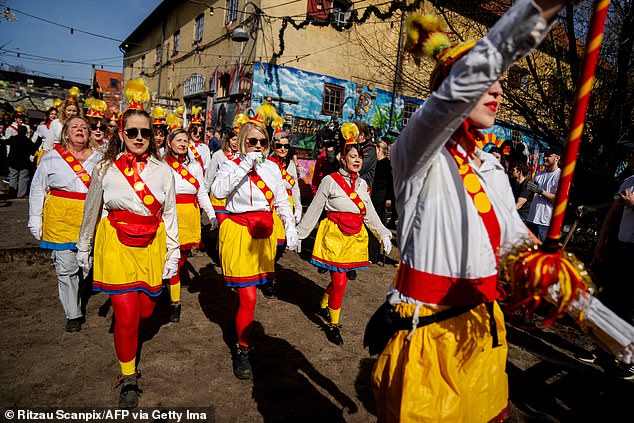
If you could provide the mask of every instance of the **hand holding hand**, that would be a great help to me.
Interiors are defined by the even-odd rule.
[[[528,191],[534,193],[538,194],[542,194],[543,192],[543,190],[539,183],[537,183],[529,181],[528,183],[527,181],[527,187]]]
[[[302,216],[302,208],[300,207],[296,207],[294,213],[295,222],[297,225],[300,221]]]
[[[164,266],[164,270],[162,275],[162,279],[170,279],[176,275],[178,271],[178,264],[179,258],[177,257],[171,256],[166,262]]]
[[[386,256],[387,254],[388,256],[392,249],[392,245],[391,236],[387,236],[383,238],[382,239],[382,243],[385,250]]]
[[[295,251],[299,252],[300,248],[300,242],[298,236],[298,234],[296,230],[290,230],[286,232],[287,249],[291,251]]]

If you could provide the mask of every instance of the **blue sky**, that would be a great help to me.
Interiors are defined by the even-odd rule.
[[[85,0],[64,0],[55,2],[40,0],[19,1],[13,0],[0,1],[0,13],[3,4],[17,14],[18,21],[8,22],[4,18],[0,23],[0,59],[1,69],[8,70],[11,65],[21,65],[27,72],[47,76],[88,84],[91,76],[91,63],[106,70],[121,72],[123,59],[123,55],[119,49],[120,42],[89,35],[76,31],[71,35],[68,29],[26,16],[22,12],[66,26],[119,40],[125,39],[160,2],[160,0],[109,0],[105,1]],[[52,61],[29,56],[29,55],[56,59]],[[87,64],[67,63],[70,61],[83,62]],[[16,51],[20,51],[20,58],[16,58]]]

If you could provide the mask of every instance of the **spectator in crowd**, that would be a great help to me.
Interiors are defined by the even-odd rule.
[[[527,187],[528,191],[534,194],[529,213],[526,223],[529,228],[541,241],[545,240],[552,215],[553,209],[553,203],[555,199],[558,187],[561,171],[559,167],[559,163],[561,156],[561,148],[557,146],[551,146],[544,154],[544,163],[545,169],[537,174],[532,182],[527,183]]]
[[[27,136],[27,127],[24,125],[20,125],[16,135],[11,136],[6,142],[9,148],[9,152],[7,160],[9,171],[9,177],[10,197],[15,196],[19,198],[27,197],[30,180],[30,175],[34,166],[31,158],[40,146],[40,141],[34,144]]]
[[[356,140],[362,151],[362,156],[363,164],[361,169],[359,172],[359,177],[365,180],[370,189],[373,185],[375,175],[377,160],[377,153],[376,148],[372,142],[372,135],[369,127],[365,122],[356,121],[355,123],[359,129],[359,134]]]
[[[392,205],[394,197],[391,162],[388,156],[388,144],[383,140],[375,142],[377,153],[377,162],[374,182],[371,191],[371,199],[380,221],[385,226],[387,222],[387,211]],[[378,240],[374,237],[369,237],[369,242],[368,246],[369,252],[369,261],[376,264],[379,260],[380,246]]]
[[[527,186],[529,182],[527,178],[529,170],[527,164],[524,162],[515,162],[510,167],[509,178],[511,182],[511,185],[516,203],[516,208],[523,222],[526,222],[530,210],[531,202],[531,194],[528,190]]]
[[[222,137],[220,131],[217,129],[213,130],[209,126],[206,131],[206,138],[208,142],[208,146],[212,154],[222,148],[221,141]],[[210,138],[210,133],[214,134]]]

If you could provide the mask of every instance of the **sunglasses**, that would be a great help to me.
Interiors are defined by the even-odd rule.
[[[105,126],[96,124],[91,124],[90,126],[91,130],[95,131],[100,130],[98,131],[103,131]]]
[[[146,128],[129,128],[124,130],[125,135],[129,138],[137,138],[140,132],[142,138],[146,139],[150,139],[153,133],[152,129]]]
[[[278,143],[274,143],[275,150],[276,149],[289,149],[290,147],[290,145],[288,144]]]
[[[266,147],[268,144],[268,140],[265,138],[247,138],[248,143],[252,146],[256,146],[259,143],[262,147]]]

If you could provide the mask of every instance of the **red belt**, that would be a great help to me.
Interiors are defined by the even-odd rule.
[[[176,203],[179,204],[188,204],[197,203],[197,198],[196,194],[177,194],[176,197]]]
[[[144,216],[125,210],[111,210],[108,215],[108,220],[115,229],[120,242],[127,246],[136,247],[144,247],[150,244],[154,240],[159,225],[162,219],[155,216]]]
[[[73,192],[62,190],[51,189],[49,193],[53,196],[64,198],[79,200],[85,200],[87,194],[85,193],[77,192]]]
[[[327,214],[327,218],[338,225],[339,229],[346,234],[352,235],[356,234],[360,232],[363,224],[363,216],[358,213],[342,212],[338,212],[328,211]]]

